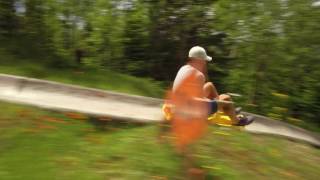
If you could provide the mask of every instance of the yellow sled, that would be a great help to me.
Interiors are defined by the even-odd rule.
[[[213,114],[208,117],[208,121],[213,124],[216,124],[222,126],[232,126],[232,121],[230,117],[226,115],[222,112],[218,111],[218,112]],[[173,110],[172,112],[173,106],[169,104],[164,104],[162,107],[163,115],[164,113],[165,120],[170,121],[172,120],[173,114]]]

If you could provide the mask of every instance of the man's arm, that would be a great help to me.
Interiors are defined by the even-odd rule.
[[[230,101],[216,100],[212,100],[205,98],[201,98],[195,97],[194,100],[203,102],[207,102],[208,103],[213,101],[217,102],[217,103],[222,105],[229,104],[234,104],[234,102]]]

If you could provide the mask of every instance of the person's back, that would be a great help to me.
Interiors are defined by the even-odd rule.
[[[207,124],[206,120],[208,112],[208,106],[204,102],[196,100],[195,98],[203,98],[203,92],[202,87],[205,80],[200,80],[202,76],[204,79],[203,73],[194,67],[188,64],[181,67],[178,72],[175,79],[173,84],[171,98],[171,102],[174,108],[174,114],[172,122],[172,129],[176,137],[177,145],[182,148],[198,139],[205,131]]]
[[[173,83],[172,92],[174,93],[178,90],[185,81],[193,77],[197,79],[200,84],[198,85],[202,86],[202,83],[203,85],[205,81],[205,77],[202,72],[197,69],[194,67],[188,64],[182,66],[179,70],[177,74]]]

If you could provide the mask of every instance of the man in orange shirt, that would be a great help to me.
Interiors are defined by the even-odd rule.
[[[222,111],[231,118],[233,125],[240,126],[248,125],[253,122],[253,117],[238,116],[236,112],[232,101],[229,95],[223,94],[219,95],[213,83],[209,82],[206,82],[205,74],[208,62],[212,61],[212,57],[207,56],[205,49],[196,45],[195,47],[191,48],[189,52],[189,59],[188,63],[180,68],[174,81],[171,93],[171,100],[175,110],[172,123],[174,132],[176,136],[178,144],[182,146],[189,144],[200,136],[205,130],[208,116],[218,111]]]

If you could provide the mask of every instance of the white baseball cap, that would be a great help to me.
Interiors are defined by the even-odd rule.
[[[191,58],[196,58],[208,61],[211,61],[212,59],[212,57],[208,56],[207,55],[205,49],[199,46],[195,46],[190,49],[188,57]]]

